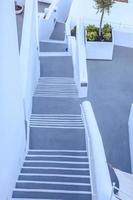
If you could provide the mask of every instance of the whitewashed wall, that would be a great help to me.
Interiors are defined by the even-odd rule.
[[[116,28],[118,27],[114,28],[114,44],[120,46],[126,47],[133,48],[133,26],[132,28],[128,28],[124,27],[126,28],[120,28],[122,27],[118,28]]]
[[[23,105],[21,89],[20,82],[20,72],[19,57],[17,32],[15,11],[14,7],[14,3],[12,0],[4,1],[6,0],[1,0],[0,5],[0,200],[7,200],[13,189],[20,169],[23,158],[25,146],[25,130]]]
[[[70,8],[73,0],[66,0],[68,1],[64,0],[60,0],[57,6],[58,6],[57,19],[57,21],[62,22],[64,23],[67,19],[69,14]]]
[[[55,22],[54,20],[56,17],[56,13],[53,13],[50,18],[45,20],[41,17],[39,17],[39,39],[40,41],[47,40],[49,39],[54,29],[55,25],[56,20]]]
[[[54,0],[50,6],[48,10],[48,12],[45,19],[44,20],[43,15],[40,15],[39,20],[39,39],[42,40],[48,40],[50,37],[54,29],[56,21],[63,23],[65,22],[69,14],[69,12],[71,5],[72,0]]]
[[[77,27],[77,32],[76,37],[72,37],[71,34],[71,30],[73,26],[72,22],[70,18],[69,17],[66,23],[66,39],[68,43],[68,51],[72,54],[73,64],[74,77],[75,81],[76,84],[79,92],[79,96],[80,98],[87,97],[88,87],[88,80],[87,69],[86,54],[84,42],[84,30],[83,19],[81,18],[77,19],[76,23]]]
[[[20,65],[22,81],[22,88],[24,103],[25,109],[25,113],[26,119],[28,122],[31,114],[32,106],[32,98],[34,90],[37,84],[38,79],[40,75],[40,71],[38,47],[38,41],[37,26],[38,24],[37,20],[38,20],[37,16],[38,12],[37,7],[37,1],[31,0],[32,1],[26,0],[25,6],[24,25],[23,23],[22,39],[20,53]],[[26,28],[29,27],[28,29]]]
[[[82,114],[85,125],[86,133],[87,149],[89,154],[91,150],[91,155],[90,155],[93,162],[93,167],[90,162],[90,169],[93,170],[93,174],[92,172],[91,175],[94,174],[94,179],[92,176],[94,185],[93,191],[94,189],[94,194],[96,194],[96,200],[112,200],[111,196],[112,194],[112,186],[109,171],[107,164],[105,153],[102,140],[100,133],[95,117],[91,104],[89,101],[84,101],[81,107],[82,109]]]
[[[48,40],[50,37],[54,29],[57,17],[57,3],[60,1],[58,0],[54,0],[50,6],[48,10],[48,12],[44,20],[43,15],[39,15],[39,40]]]

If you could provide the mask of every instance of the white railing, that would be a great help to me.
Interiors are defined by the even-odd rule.
[[[87,96],[88,86],[88,77],[87,68],[86,53],[84,39],[84,28],[83,19],[81,18],[79,18],[77,22],[77,31],[76,35],[77,45],[77,54],[79,73],[79,77],[80,87],[79,85],[80,93],[80,97],[85,97]]]
[[[51,4],[49,8],[47,10],[48,12],[43,14],[43,15],[39,17],[39,40],[43,40],[41,41],[49,39],[54,29],[57,18],[57,5],[60,0],[54,0]],[[46,15],[44,19],[44,14],[46,14]]]
[[[68,43],[68,50],[72,55],[73,60],[74,78],[79,91],[79,95],[81,98],[87,96],[88,86],[87,65],[86,56],[86,55],[84,39],[84,27],[82,18],[79,18],[77,21],[76,25],[75,23],[76,29],[76,38],[71,36],[71,29],[75,26],[73,25],[72,25],[71,21],[69,18],[66,24],[66,39]]]
[[[109,171],[106,159],[105,153],[101,136],[95,117],[94,113],[91,106],[90,102],[86,101],[81,105],[82,113],[82,115],[85,126],[86,134],[87,149],[89,154],[91,157],[91,166],[92,182],[93,180],[92,185],[94,186],[93,190],[93,194],[97,194],[96,195],[96,197],[95,196],[92,198],[95,198],[98,200],[110,200],[110,199],[112,192],[112,186]]]
[[[38,49],[37,28],[37,17],[38,13],[37,2],[36,0],[26,0],[25,5],[24,24],[23,23],[22,39],[20,53],[20,63],[22,80],[22,88],[24,105],[25,113],[25,118],[28,124],[29,121],[32,109],[32,99],[33,93],[35,88],[40,74],[39,73],[39,56]]]
[[[124,31],[129,31],[129,30],[133,32],[133,25],[129,24],[126,24],[122,22],[119,22],[119,23],[112,20],[111,21],[107,20],[105,20],[104,19],[103,24],[107,23],[111,24],[114,29],[116,28],[121,29],[125,28],[124,29]],[[99,20],[95,19],[88,17],[90,18],[85,17],[84,20],[84,25],[87,26],[89,24],[96,24],[94,25],[99,26]]]
[[[78,89],[80,88],[79,77],[79,69],[78,65],[77,52],[77,45],[76,38],[72,36],[71,35],[71,31],[73,27],[71,25],[71,21],[68,17],[68,19],[66,23],[65,29],[66,33],[66,40],[68,44],[68,50],[70,54],[71,52],[72,56],[73,63],[74,79]]]
[[[58,4],[57,21],[58,20],[60,22],[65,23],[66,19],[67,20],[69,13],[72,3],[73,0],[60,0]]]
[[[69,17],[65,25],[65,31],[66,35],[65,33],[66,40],[68,44],[68,49],[70,53],[72,49],[70,48],[72,48],[71,41],[71,37],[72,39],[71,34],[71,28],[72,30],[71,23],[71,19],[70,21]]]
[[[66,19],[67,19],[72,0],[53,0],[49,8],[47,8],[47,13],[40,14],[39,21],[39,36],[40,40],[48,40],[50,37],[54,29],[56,21],[63,23],[65,23]],[[46,15],[45,17],[43,16]]]
[[[131,160],[131,164],[132,174],[133,172],[133,103],[131,107],[130,114],[128,123],[129,133],[129,137],[130,151]]]
[[[131,195],[127,193],[124,191],[123,191],[119,188],[117,188],[114,184],[113,189],[113,190],[117,190],[118,192],[118,194],[116,195],[113,194],[111,200],[113,200],[113,197],[115,197],[119,200],[133,200],[133,195]]]
[[[46,16],[46,20],[49,20],[53,13],[56,12],[58,3],[60,0],[54,0],[51,4],[49,8],[48,7],[48,12]]]
[[[80,92],[80,87],[79,74],[80,74],[78,65],[77,52],[77,47],[76,38],[75,37],[71,37],[70,35],[69,40],[69,44],[71,41],[71,51],[73,63],[74,78],[74,79],[78,89]]]
[[[19,59],[18,37],[15,11],[14,2],[13,0],[9,1],[2,0],[0,3],[0,95],[1,93],[0,102],[0,132],[1,136],[0,143],[0,199],[3,200],[11,199],[12,192],[15,186],[16,181],[20,172],[25,154],[25,148],[26,144],[25,139],[25,130],[24,117],[22,96],[21,85],[21,81],[20,76],[21,78]]]

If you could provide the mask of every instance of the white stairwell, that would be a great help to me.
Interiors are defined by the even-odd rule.
[[[40,77],[37,86],[34,91],[33,98],[32,113],[30,119],[29,148],[15,187],[13,193],[12,200],[39,200],[58,200],[56,199],[65,200],[92,200],[92,185],[90,169],[90,162],[88,153],[86,149],[85,134],[85,128],[82,120],[81,113],[79,96],[79,92],[74,80],[72,56],[67,50],[68,46],[66,42],[60,41],[55,41],[52,40],[40,42],[40,51],[39,55],[40,59]],[[56,38],[56,34],[59,32],[56,28],[51,37]],[[59,23],[58,24],[57,28],[60,28]],[[62,29],[62,24],[61,25],[61,31]]]
[[[102,142],[92,110],[89,108],[89,117],[86,112],[86,105],[81,107],[79,95],[79,88],[75,82],[73,60],[72,52],[68,48],[68,44],[65,39],[64,29],[66,24],[56,21],[55,28],[52,34],[48,40],[40,40],[39,47],[37,46],[39,61],[40,76],[36,86],[32,92],[32,107],[29,120],[28,147],[23,165],[19,174],[12,196],[12,200],[109,200],[111,194],[110,191],[111,185],[104,153]],[[87,81],[83,82],[82,80],[80,86],[87,89]],[[97,177],[99,171],[99,167],[105,170]],[[98,151],[103,153],[103,157],[98,157]],[[95,123],[88,118],[91,116]],[[94,141],[96,141],[96,149],[95,146]],[[104,189],[101,185],[101,182],[104,186]]]

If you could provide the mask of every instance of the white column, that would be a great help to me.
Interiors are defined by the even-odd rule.
[[[24,119],[23,104],[20,85],[19,60],[18,42],[17,33],[16,18],[15,14],[14,1],[12,0],[1,0],[0,3],[0,200],[7,200],[14,186],[15,182],[17,178],[18,172],[20,166],[22,156],[22,152],[24,152],[25,144],[25,130]]]

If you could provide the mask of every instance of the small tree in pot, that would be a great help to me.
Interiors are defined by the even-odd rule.
[[[94,0],[95,2],[95,8],[97,9],[97,13],[101,13],[100,19],[100,23],[98,27],[94,25],[91,25],[91,24],[86,27],[86,53],[87,59],[99,59],[108,60],[112,60],[113,56],[114,41],[112,28],[110,24],[107,23],[103,25],[103,21],[104,15],[106,12],[109,14],[112,7],[114,3],[114,0]]]
[[[104,15],[106,12],[109,14],[112,7],[114,3],[114,0],[95,0],[96,6],[95,8],[97,9],[97,13],[99,13],[100,11],[101,15],[99,29],[99,37],[102,38],[102,26]]]

